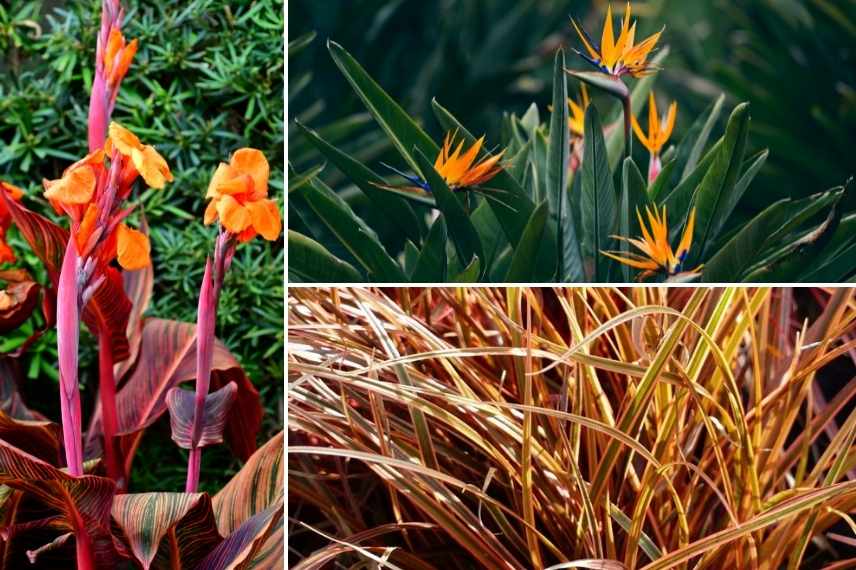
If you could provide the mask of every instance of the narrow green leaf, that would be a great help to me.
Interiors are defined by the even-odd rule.
[[[462,203],[455,194],[449,189],[444,180],[436,171],[426,155],[417,149],[415,155],[421,171],[425,173],[425,178],[429,185],[436,200],[438,209],[442,212],[447,222],[449,232],[460,260],[464,263],[469,263],[474,257],[483,258],[482,244],[476,231]]]
[[[300,192],[315,213],[341,243],[369,273],[371,280],[387,282],[402,282],[407,280],[402,269],[389,255],[383,247],[374,231],[360,218],[356,215],[345,201],[318,179],[314,179]]]
[[[734,187],[733,191],[724,196],[720,210],[720,214],[712,221],[711,235],[718,236],[747,189],[765,162],[769,155],[769,150],[764,150],[751,160],[751,163]]]
[[[313,167],[302,173],[296,173],[296,175],[289,176],[288,185],[288,192],[289,194],[299,189],[309,182],[309,180],[315,177],[323,171],[326,165],[327,164],[322,164]],[[290,172],[294,170],[292,165],[289,163]]]
[[[449,282],[456,283],[477,283],[481,273],[480,262],[478,257],[473,257],[468,266],[452,278]]]
[[[580,172],[581,178],[581,221],[583,258],[587,261],[591,260],[593,265],[592,282],[603,282],[607,280],[607,259],[599,252],[608,249],[610,235],[615,233],[615,227],[617,220],[617,200],[608,163],[601,122],[595,105],[590,105],[585,115],[585,143],[583,163]]]
[[[724,210],[725,205],[733,199],[728,195],[733,193],[742,167],[748,134],[749,114],[749,103],[744,103],[735,108],[729,120],[724,139],[723,145],[715,157],[711,166],[695,193],[693,201],[696,209],[696,223],[693,241],[693,247],[690,253],[689,265],[694,265],[707,259],[708,249],[717,236],[714,232],[718,218],[728,215]]]
[[[560,282],[583,282],[585,278],[584,265],[578,235],[578,222],[575,218],[574,207],[578,216],[579,209],[581,186],[581,177],[575,176],[570,188],[566,190],[562,205],[561,219],[562,229],[562,242],[560,248],[562,259],[562,271],[559,275]]]
[[[627,157],[624,161],[622,167],[622,180],[621,203],[619,210],[619,232],[622,237],[635,237],[641,234],[636,211],[643,212],[648,200],[645,179],[631,157]],[[622,264],[621,269],[624,282],[630,282],[630,267]],[[629,251],[629,244],[624,241],[620,241],[620,250],[626,255]]]
[[[411,206],[402,198],[389,191],[379,188],[377,184],[385,184],[384,180],[370,169],[349,155],[327,142],[315,131],[308,128],[298,121],[294,122],[307,139],[313,145],[354,183],[367,196],[374,206],[402,232],[409,239],[418,243],[423,235],[424,221],[416,214]]]
[[[288,58],[298,53],[311,43],[317,35],[315,31],[310,31],[293,40],[288,43]]]
[[[528,222],[522,238],[514,251],[510,266],[505,278],[505,282],[515,282],[520,283],[531,282],[533,278],[536,264],[536,253],[538,249],[543,235],[549,211],[547,202],[542,202],[533,213]]]
[[[410,280],[415,283],[423,282],[428,283],[445,282],[447,275],[447,258],[446,254],[447,230],[442,213],[433,224],[429,232],[424,245],[420,253],[413,273]]]
[[[711,109],[707,116],[706,120],[700,128],[699,133],[692,146],[683,169],[681,180],[685,179],[695,168],[704,151],[706,145],[713,128],[718,120],[725,99],[725,95],[721,94],[713,104]]]
[[[657,202],[659,197],[671,180],[672,176],[677,164],[677,158],[664,162],[664,165],[657,177],[648,187],[648,191],[647,192],[651,202]]]
[[[807,220],[833,203],[844,190],[838,190],[824,193],[800,200],[783,199],[773,204],[759,214],[749,222],[705,263],[702,275],[702,282],[738,282],[743,280],[748,269],[760,259],[771,244],[779,244],[781,239],[801,225]]]
[[[378,85],[358,62],[340,44],[328,40],[327,47],[334,61],[377,122],[387,134],[401,155],[413,169],[421,173],[412,150],[416,148],[428,156],[434,157],[439,153],[439,147],[409,115]]]
[[[560,245],[558,249],[558,275],[565,275],[564,262],[565,253],[562,246],[567,225],[572,222],[569,215],[563,219],[563,212],[570,212],[567,206],[568,168],[570,145],[570,132],[568,126],[568,109],[564,51],[559,49],[556,54],[554,63],[552,107],[548,146],[548,159],[546,176],[547,198],[549,209],[549,217],[557,226],[557,240]]]
[[[312,283],[357,282],[364,281],[359,272],[352,266],[346,262],[337,258],[322,245],[308,237],[289,229],[288,234],[289,276],[290,280]]]

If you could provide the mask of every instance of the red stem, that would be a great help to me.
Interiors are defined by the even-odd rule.
[[[79,261],[73,237],[69,239],[64,257],[57,289],[57,339],[60,379],[60,396],[63,437],[67,465],[71,475],[78,476],[83,475],[81,415],[80,397],[78,383],[79,309],[80,292],[77,273]]]
[[[206,264],[198,305],[197,323],[196,384],[195,402],[186,486],[186,492],[191,493],[197,492],[201,459],[201,449],[198,445],[204,425],[204,405],[209,389],[211,368],[213,353],[214,327],[216,316],[216,295],[212,271],[212,264],[209,257]]]
[[[108,476],[116,482],[118,490],[125,490],[125,474],[122,465],[121,453],[116,436],[118,429],[118,418],[116,408],[116,389],[113,371],[113,365],[112,350],[109,333],[102,329],[98,333],[99,351],[99,392],[102,414],[103,446]]]

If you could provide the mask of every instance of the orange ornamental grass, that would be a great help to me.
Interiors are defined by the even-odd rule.
[[[262,152],[252,148],[243,148],[236,151],[232,156],[229,163],[220,163],[210,182],[206,196],[210,201],[204,213],[204,223],[208,225],[219,219],[222,226],[237,237],[238,241],[245,242],[258,235],[269,241],[276,240],[281,231],[281,217],[278,205],[275,201],[268,198],[269,164]]]
[[[11,216],[6,206],[4,201],[0,198],[0,264],[14,262],[16,258],[13,251],[6,241],[6,234],[12,222]],[[5,192],[13,201],[19,201],[23,195],[23,191],[19,188],[6,182],[0,181],[0,192]]]
[[[127,226],[123,221],[131,211],[118,208],[121,201],[127,198],[137,177],[141,176],[150,187],[160,188],[173,179],[165,160],[150,146],[142,145],[136,136],[116,123],[111,123],[109,129],[110,137],[102,149],[95,150],[66,169],[60,179],[43,182],[46,197],[58,213],[64,213],[71,219],[71,233],[74,239],[78,255],[83,258],[93,255],[103,263],[109,263],[114,257],[125,270],[137,270],[150,264],[148,237],[140,232]],[[110,167],[105,163],[109,157]]]

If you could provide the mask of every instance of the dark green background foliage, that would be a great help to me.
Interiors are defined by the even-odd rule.
[[[438,139],[442,133],[430,109],[433,96],[477,134],[487,133],[488,140],[498,140],[503,111],[522,115],[533,100],[544,115],[551,96],[551,60],[556,46],[580,47],[569,23],[569,15],[582,19],[590,33],[599,34],[607,2],[488,0],[448,0],[421,2],[407,0],[335,1],[296,0],[291,2],[290,40],[315,30],[316,40],[290,61],[290,113],[323,135],[325,139],[375,168],[380,160],[396,158],[331,60],[324,45],[329,37],[347,49],[394,99],[422,123],[427,132]],[[726,110],[745,100],[753,110],[749,154],[769,147],[770,158],[733,216],[744,220],[781,197],[803,197],[844,183],[853,172],[852,148],[856,147],[856,17],[853,0],[759,0],[754,2],[653,0],[633,3],[641,38],[666,26],[661,44],[672,48],[655,87],[661,100],[678,100],[680,107],[674,141],[680,141],[689,127],[719,93],[726,92]],[[289,128],[289,160],[300,173],[322,162],[318,154]],[[350,194],[339,171],[328,165],[321,179],[340,191],[384,240],[383,225],[359,209],[361,199]],[[637,143],[633,152],[638,164],[648,164],[645,150]],[[567,49],[569,67],[585,69],[585,64]],[[856,196],[846,197],[847,210],[856,206]],[[569,82],[569,93],[576,93],[576,82]],[[727,112],[719,120],[718,130],[724,127]]]
[[[196,0],[187,2],[123,0],[126,11],[125,37],[139,39],[140,48],[121,89],[113,117],[163,153],[176,179],[163,190],[147,190],[138,197],[151,228],[155,287],[149,315],[194,322],[197,297],[206,255],[213,251],[214,227],[203,227],[204,193],[213,170],[236,149],[246,145],[263,150],[271,165],[270,195],[283,199],[283,5],[281,0]],[[86,122],[97,31],[100,23],[100,1],[49,2],[14,0],[0,4],[0,177],[27,189],[26,205],[46,215],[51,209],[41,197],[41,179],[58,177],[69,163],[86,154]],[[235,353],[262,394],[267,413],[264,438],[281,429],[283,322],[282,240],[271,244],[258,239],[239,247],[220,302],[217,333]],[[180,452],[169,440],[168,425],[163,425],[164,437],[147,436],[137,468],[150,461],[176,466],[174,477],[137,471],[133,485],[152,488],[178,487],[185,474]],[[53,335],[46,335],[26,361],[33,385],[44,381],[55,366]],[[215,466],[202,485],[214,489],[224,480],[227,452],[207,451],[204,467]],[[97,382],[91,338],[84,337],[82,380],[90,394]],[[13,233],[13,245],[27,267],[38,275],[37,262]],[[47,399],[39,409],[50,413],[55,402]]]

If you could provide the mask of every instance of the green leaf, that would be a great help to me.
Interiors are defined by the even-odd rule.
[[[323,171],[326,165],[325,163],[311,168],[303,173],[297,173],[294,175],[289,177],[288,184],[288,192],[289,194],[299,189],[308,183],[309,180],[315,177]],[[290,170],[294,170],[290,163],[289,164]]]
[[[677,158],[672,158],[674,159],[664,162],[664,166],[654,181],[649,186],[647,192],[651,202],[657,202],[660,195],[671,180],[672,176],[677,164]]]
[[[564,275],[564,252],[561,246],[565,241],[563,237],[567,224],[572,222],[569,216],[562,220],[562,212],[570,212],[565,204],[567,200],[568,174],[568,167],[570,147],[568,120],[567,89],[565,69],[565,58],[563,50],[559,49],[556,54],[554,63],[552,108],[547,155],[546,184],[549,209],[549,217],[556,224],[558,236],[557,240],[560,245],[558,249],[558,275]]]
[[[749,268],[759,260],[764,252],[772,245],[779,245],[787,234],[793,231],[813,216],[830,205],[843,193],[842,189],[799,200],[783,199],[771,205],[746,224],[720,249],[710,257],[703,269],[702,282],[735,282],[742,281]]]
[[[727,126],[723,144],[715,157],[711,166],[695,193],[693,202],[696,209],[696,223],[689,265],[695,264],[707,259],[708,249],[717,236],[714,229],[721,224],[719,218],[726,217],[730,212],[725,211],[726,205],[732,202],[733,198],[730,194],[734,193],[742,165],[748,135],[749,111],[748,102],[737,106],[732,113]]]
[[[293,40],[288,43],[288,58],[296,54],[302,50],[312,42],[316,36],[316,31],[311,31]]]
[[[532,282],[536,265],[536,253],[538,249],[543,235],[549,212],[547,202],[542,202],[533,213],[528,222],[522,238],[514,251],[510,266],[505,278],[506,282],[519,283]]]
[[[805,268],[801,276],[801,281],[815,283],[835,283],[843,281],[856,270],[856,214],[844,216],[822,254],[811,260]]]
[[[331,162],[359,187],[377,209],[388,219],[408,238],[418,243],[421,239],[423,234],[424,222],[404,199],[386,190],[379,188],[377,184],[384,185],[385,181],[370,169],[349,155],[335,147],[322,138],[318,133],[295,120],[297,126],[308,140]]]
[[[439,147],[409,115],[372,79],[361,65],[341,46],[335,42],[328,41],[327,46],[334,61],[377,122],[387,134],[401,155],[417,173],[425,174],[419,168],[413,152],[414,147],[426,155],[433,157],[439,153]]]
[[[627,157],[623,162],[622,171],[622,180],[621,203],[619,210],[619,232],[622,237],[635,237],[641,234],[636,211],[644,212],[644,208],[648,201],[645,179],[631,157]],[[624,282],[630,282],[630,267],[622,264],[621,269]],[[620,241],[620,251],[626,255],[629,251],[629,244],[624,241]]]
[[[720,210],[720,214],[712,221],[711,235],[718,236],[728,219],[754,178],[765,162],[769,155],[769,150],[763,150],[751,160],[751,163],[740,178],[733,190],[724,197]]]
[[[383,247],[374,231],[360,218],[355,214],[347,203],[320,180],[315,179],[300,192],[310,207],[340,242],[368,272],[371,280],[385,282],[402,282],[407,280],[401,268]]]
[[[674,239],[676,234],[680,233],[688,217],[695,192],[701,181],[709,170],[723,143],[723,139],[719,139],[712,147],[691,174],[670,191],[663,190],[657,193],[659,206],[665,205],[672,220],[670,239]]]
[[[443,214],[447,222],[449,231],[458,256],[462,263],[469,263],[474,257],[483,258],[482,244],[476,231],[461,201],[449,188],[442,177],[437,173],[429,159],[420,150],[416,150],[416,160],[428,183],[436,200],[437,207]]]
[[[501,226],[487,200],[482,200],[470,216],[471,220],[479,235],[480,240],[483,245],[485,257],[483,262],[486,276],[494,271],[494,264],[502,252],[509,249],[509,243]]]
[[[575,176],[570,189],[566,190],[565,197],[562,203],[563,207],[561,215],[562,233],[561,251],[562,259],[561,263],[562,271],[559,275],[560,282],[585,282],[585,270],[578,235],[578,220],[581,190],[581,176]]]
[[[779,249],[773,258],[767,261],[748,275],[747,281],[754,282],[787,282],[804,281],[802,277],[810,263],[826,252],[826,247],[830,242],[841,221],[840,195],[823,223],[804,236],[790,244]]]
[[[699,127],[699,133],[689,153],[681,176],[681,180],[685,179],[695,168],[703,152],[713,128],[718,120],[725,99],[725,95],[721,94],[713,104],[711,109],[703,125]],[[688,139],[697,125],[692,126],[687,137]],[[701,116],[696,122],[701,120]]]
[[[592,282],[603,282],[607,280],[607,259],[599,252],[608,249],[609,237],[614,231],[617,219],[617,201],[603,137],[603,131],[598,112],[594,105],[590,105],[585,116],[584,158],[580,172],[581,178],[581,210],[582,250],[584,259],[593,261],[594,272]]]
[[[417,260],[415,268],[411,277],[411,282],[418,283],[446,282],[447,274],[447,258],[446,254],[447,230],[442,213],[436,220],[432,226]]]
[[[454,276],[450,281],[453,283],[477,283],[481,273],[480,266],[480,262],[478,257],[473,257],[468,266],[463,270]]]
[[[348,263],[336,257],[319,243],[306,236],[292,230],[288,230],[288,265],[289,279],[294,281],[312,283],[359,282],[364,280],[356,269]]]

